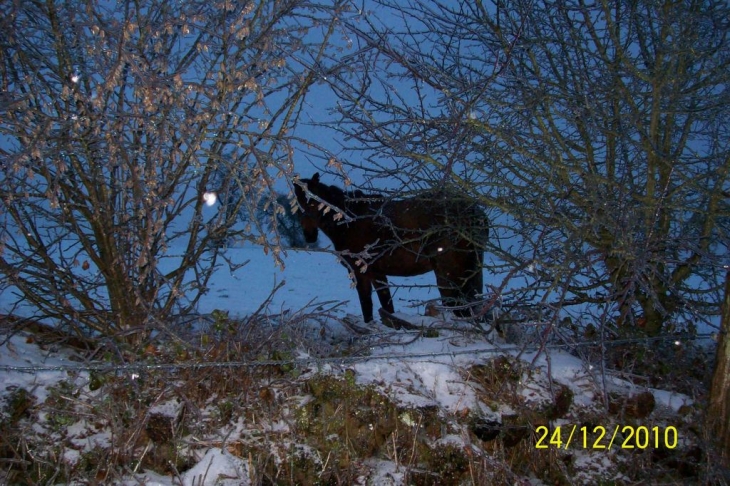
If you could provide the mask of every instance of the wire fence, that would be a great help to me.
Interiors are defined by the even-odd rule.
[[[428,352],[414,352],[371,354],[361,354],[331,357],[318,357],[310,356],[287,359],[256,359],[233,361],[187,361],[167,363],[140,362],[123,364],[98,362],[76,363],[46,365],[42,364],[25,366],[9,365],[0,365],[0,372],[13,372],[22,373],[63,372],[130,373],[148,371],[170,371],[194,369],[225,368],[247,368],[281,366],[308,367],[330,365],[346,365],[361,362],[399,360],[423,360],[470,355],[496,355],[516,352],[522,354],[539,353],[552,350],[571,350],[587,347],[613,346],[625,344],[674,341],[677,346],[689,341],[708,341],[717,339],[718,333],[706,333],[696,334],[685,333],[650,337],[637,337],[606,340],[597,339],[563,343],[546,343],[542,345],[509,345],[484,342],[490,347]],[[416,340],[424,335],[422,331],[398,331],[398,336],[414,335]],[[401,342],[391,342],[386,344],[378,343],[368,346],[368,350],[378,346],[409,344]]]

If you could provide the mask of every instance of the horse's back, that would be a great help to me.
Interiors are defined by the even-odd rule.
[[[485,247],[488,229],[486,216],[478,205],[472,201],[462,197],[458,197],[440,192],[425,192],[414,197],[390,202],[383,207],[381,212],[384,225],[394,231],[404,233],[411,233],[415,236],[420,235],[425,239],[446,239],[454,244],[458,242],[460,246]]]

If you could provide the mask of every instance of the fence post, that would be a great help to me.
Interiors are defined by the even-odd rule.
[[[710,390],[709,403],[707,414],[707,424],[710,436],[714,438],[720,450],[721,459],[725,467],[730,467],[730,269],[726,274],[725,290],[721,318],[721,327],[719,335],[715,367]]]

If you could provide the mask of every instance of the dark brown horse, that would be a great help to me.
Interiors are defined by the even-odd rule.
[[[300,180],[295,183],[295,193],[301,210],[300,217],[306,242],[316,242],[319,228],[329,237],[339,255],[354,277],[364,320],[369,323],[373,318],[372,290],[374,286],[383,309],[390,313],[394,312],[391,294],[388,288],[387,276],[412,276],[434,271],[443,304],[449,306],[461,306],[475,301],[483,290],[483,254],[487,236],[486,218],[476,204],[445,191],[428,191],[405,199],[389,199],[380,194],[366,194],[360,191],[346,192],[337,187],[320,183],[319,174]],[[469,315],[470,311],[463,308],[455,310],[458,315]]]

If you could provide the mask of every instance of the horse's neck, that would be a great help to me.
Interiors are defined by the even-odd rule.
[[[343,194],[342,198],[331,202],[333,209],[326,214],[320,221],[320,228],[328,237],[334,245],[336,250],[340,251],[348,248],[348,232],[368,230],[365,221],[371,219],[374,212],[372,203],[364,200],[366,196],[360,192],[356,197],[349,197]],[[336,216],[339,214],[343,215],[340,217]]]
[[[337,223],[328,218],[327,221],[320,221],[320,229],[331,241],[336,251],[340,251],[346,248],[346,240],[343,236],[342,232],[335,227]]]

